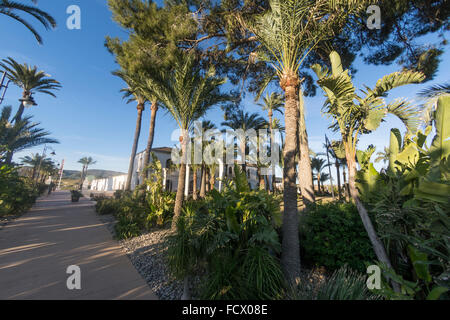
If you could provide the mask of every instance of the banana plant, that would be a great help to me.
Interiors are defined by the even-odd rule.
[[[413,83],[418,83],[424,80],[424,74],[411,71],[396,72],[385,76],[377,82],[374,88],[366,87],[361,91],[363,95],[358,94],[348,70],[344,70],[338,53],[334,51],[330,53],[331,70],[316,64],[311,67],[319,78],[318,84],[324,91],[327,99],[322,111],[334,120],[330,128],[341,133],[349,170],[349,187],[352,199],[356,204],[365,228],[368,234],[378,259],[389,266],[391,265],[383,244],[378,238],[367,211],[360,198],[356,185],[356,155],[357,145],[360,135],[369,133],[377,129],[388,113],[394,114],[403,121],[409,132],[414,133],[420,124],[420,110],[405,100],[398,100],[388,103],[383,99],[391,89]]]

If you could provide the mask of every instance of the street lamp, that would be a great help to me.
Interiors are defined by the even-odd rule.
[[[43,151],[39,164],[37,172],[38,172],[38,178],[40,174],[40,171],[43,159],[45,158],[47,149],[51,149],[52,151],[53,152],[49,155],[55,156],[56,154],[54,149],[53,148],[46,145],[45,144]],[[38,179],[36,182],[37,182],[40,180]]]
[[[25,98],[19,99],[19,101],[25,106],[23,107],[27,107],[37,106],[36,101],[35,103],[33,96],[32,98],[32,93]]]

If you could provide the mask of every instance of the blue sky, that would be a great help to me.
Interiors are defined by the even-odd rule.
[[[41,122],[41,126],[50,131],[61,143],[53,146],[57,155],[53,158],[58,162],[65,158],[65,169],[81,170],[77,160],[84,156],[92,156],[98,163],[91,168],[112,170],[126,172],[136,121],[136,109],[134,104],[126,104],[119,90],[125,85],[121,80],[111,75],[111,71],[117,69],[114,59],[104,47],[104,40],[106,35],[126,38],[127,34],[113,23],[105,0],[39,0],[39,7],[50,13],[57,19],[58,29],[47,32],[38,26],[40,32],[44,39],[44,45],[38,45],[32,34],[21,25],[4,16],[0,16],[0,59],[10,56],[20,62],[36,65],[62,83],[63,87],[54,98],[40,94],[34,96],[39,106],[26,110],[26,114],[34,116],[34,120]],[[315,98],[306,98],[306,119],[311,149],[317,152],[321,152],[325,133],[333,139],[333,135],[327,128],[330,122],[320,113],[324,99],[322,93],[319,89]],[[375,66],[362,64],[361,60],[357,60],[355,84],[360,88],[363,83],[372,87],[381,76],[399,70],[398,66]],[[448,81],[450,53],[446,51],[438,75],[434,80],[423,85],[412,85],[393,90],[388,99],[403,97],[415,98],[417,92],[427,86]],[[359,149],[373,143],[379,152],[388,144],[390,127],[404,128],[399,121],[390,116],[375,133],[361,137]],[[173,146],[175,142],[171,140],[171,134],[177,127],[176,122],[163,111],[158,113],[154,147]],[[67,7],[74,4],[80,6],[82,17],[82,30],[70,30],[66,29]],[[20,90],[10,85],[3,105],[11,105],[17,109]],[[144,150],[148,134],[150,113],[148,108],[144,114],[139,150]],[[248,95],[242,104],[247,112],[262,112],[255,104],[251,95]],[[223,117],[222,112],[217,108],[208,113],[206,117],[219,125]],[[14,159],[36,152],[42,152],[43,146],[16,154]]]

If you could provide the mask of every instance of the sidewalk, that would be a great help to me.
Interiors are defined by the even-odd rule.
[[[92,202],[84,198],[78,203],[70,203],[70,192],[56,192],[50,196],[39,199],[31,211],[0,230],[0,299],[84,299],[88,300],[99,299],[157,299],[121,249],[118,243],[112,239],[111,234],[96,216]],[[70,265],[78,265],[81,269],[81,290],[68,290],[66,283],[70,275],[65,272]]]

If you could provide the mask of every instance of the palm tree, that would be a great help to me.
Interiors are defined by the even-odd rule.
[[[378,163],[378,162],[382,161],[385,164],[389,162],[390,152],[389,153],[389,148],[385,147],[384,146],[384,150],[376,153],[377,156],[374,161]]]
[[[26,156],[22,158],[21,157],[21,162],[24,166],[25,165],[31,166],[32,170],[30,179],[34,180],[36,176],[37,170],[41,161],[50,160],[52,159],[46,158],[48,159],[43,159],[41,155],[38,153],[34,153],[36,154],[32,154],[32,156]]]
[[[207,169],[202,157],[202,163],[200,167],[201,171],[200,195],[201,198],[204,198],[206,195],[207,173]],[[208,142],[203,139],[204,134],[209,130],[213,130],[217,129],[216,125],[210,121],[208,120],[203,120],[201,124],[202,132],[199,134],[202,134],[202,155]],[[196,175],[196,171],[198,168],[196,164],[193,165],[194,174]],[[194,183],[193,187],[194,187],[196,191],[196,176],[194,179]],[[195,162],[194,160],[193,163]]]
[[[220,124],[223,126],[235,130],[243,129],[244,135],[247,130],[253,129],[256,130],[263,128],[267,123],[265,119],[260,116],[256,113],[250,114],[241,110],[237,110],[239,111],[232,112],[228,114],[225,121]],[[244,136],[240,143],[240,150],[242,158],[242,170],[245,174],[246,170],[246,166],[247,146],[246,137]]]
[[[0,13],[9,17],[19,22],[32,32],[39,44],[42,44],[42,38],[33,26],[27,21],[19,15],[22,12],[28,14],[33,17],[37,20],[43,25],[46,30],[56,27],[56,22],[54,18],[50,15],[34,6],[27,5],[20,3],[16,1],[6,0],[0,0]],[[32,0],[33,3],[36,4],[38,0]]]
[[[156,116],[159,109],[158,101],[157,101],[151,94],[149,99],[147,96],[147,100],[152,102],[151,103],[151,108],[150,106],[151,114],[150,119],[149,134],[145,151],[144,160],[143,162],[142,181],[148,176],[148,172],[147,167],[150,162],[151,152],[153,144],[154,138],[155,129],[156,121]]]
[[[391,89],[408,84],[421,82],[425,78],[422,73],[409,71],[397,72],[387,75],[378,81],[373,89],[366,87],[363,98],[357,94],[348,70],[343,70],[339,54],[333,50],[330,56],[332,71],[315,64],[312,68],[319,78],[318,82],[328,98],[324,106],[324,112],[333,118],[332,129],[341,133],[344,148],[349,172],[349,187],[351,196],[356,205],[377,257],[382,262],[390,267],[391,265],[383,244],[378,237],[376,233],[366,209],[360,199],[356,184],[356,149],[359,136],[377,129],[385,116],[389,113],[396,115],[405,125],[409,134],[413,134],[417,129],[420,123],[420,110],[416,107],[403,100],[397,100],[387,105],[383,98]],[[399,286],[395,285],[397,291]]]
[[[177,123],[181,131],[180,137],[181,149],[181,163],[179,174],[177,192],[175,204],[174,215],[172,222],[172,230],[175,230],[180,213],[184,197],[184,192],[186,172],[188,133],[194,122],[201,117],[212,107],[218,103],[224,101],[225,97],[219,93],[219,86],[225,83],[225,79],[216,77],[214,69],[210,69],[204,74],[202,74],[193,54],[188,54],[180,57],[175,63],[173,71],[153,72],[151,78],[147,80],[146,84],[148,88],[165,106]]]
[[[50,133],[39,127],[40,123],[31,122],[32,117],[30,116],[22,119],[13,123],[10,120],[12,108],[9,106],[5,106],[2,110],[0,117],[0,161],[10,165],[12,161],[13,153],[21,151],[30,148],[45,144],[53,144],[60,143],[56,140],[48,137]]]
[[[316,176],[315,180],[317,180],[318,188],[318,193],[322,192],[321,191],[321,188],[320,183],[322,182],[321,178],[323,174],[322,172],[322,170],[329,166],[326,164],[326,160],[317,157],[313,157],[311,160],[311,166],[312,170],[316,172]]]
[[[284,202],[282,256],[282,264],[285,276],[290,285],[294,285],[299,281],[300,267],[296,173],[295,155],[297,151],[299,99],[298,94],[301,82],[299,75],[299,70],[303,62],[308,55],[320,41],[333,36],[333,29],[345,23],[348,16],[362,9],[365,4],[360,5],[355,1],[323,0],[316,1],[308,0],[270,0],[271,9],[250,23],[249,29],[261,43],[264,50],[258,57],[272,63],[280,82],[280,87],[285,93],[285,114],[286,138],[284,152]],[[300,152],[309,159],[307,137],[302,136]],[[304,186],[302,191],[304,197],[309,196]],[[302,180],[312,184],[312,177]],[[311,175],[311,171],[302,173],[302,175]],[[304,134],[303,129],[300,135]]]
[[[33,104],[31,105],[36,105],[32,95],[37,92],[47,94],[53,97],[57,96],[52,92],[61,88],[61,86],[59,82],[52,78],[43,71],[38,71],[36,66],[32,67],[27,64],[20,64],[9,56],[7,59],[3,59],[0,65],[6,72],[9,79],[15,84],[22,89],[22,98],[20,99],[21,103],[14,119],[16,121],[20,121],[26,105]]]
[[[283,100],[281,95],[277,93],[273,92],[269,97],[269,93],[263,98],[263,102],[258,104],[262,109],[268,112],[269,123],[270,124],[270,134],[271,146],[274,146],[274,142],[275,138],[274,139],[273,124],[273,113],[276,112],[283,114],[283,109],[282,111],[283,104]],[[272,191],[276,190],[275,189],[275,164],[272,164]]]
[[[135,131],[131,153],[129,164],[128,174],[127,179],[125,186],[125,190],[131,190],[131,185],[134,167],[134,164],[138,146],[142,123],[142,114],[145,109],[145,104],[147,103],[146,94],[145,90],[143,89],[142,84],[145,80],[144,78],[137,73],[132,74],[132,75],[125,71],[117,71],[112,73],[119,77],[127,83],[128,87],[121,90],[124,94],[124,98],[128,98],[127,103],[136,102],[137,104],[137,115]]]
[[[88,167],[96,163],[92,157],[83,157],[77,162],[83,165],[81,173],[80,186],[80,190],[82,190],[83,185],[88,172]]]
[[[427,88],[420,91],[418,95],[421,99],[425,100],[424,107],[423,118],[424,124],[429,124],[433,118],[432,114],[435,110],[439,97],[450,94],[450,83],[446,83],[444,84],[438,84]]]

